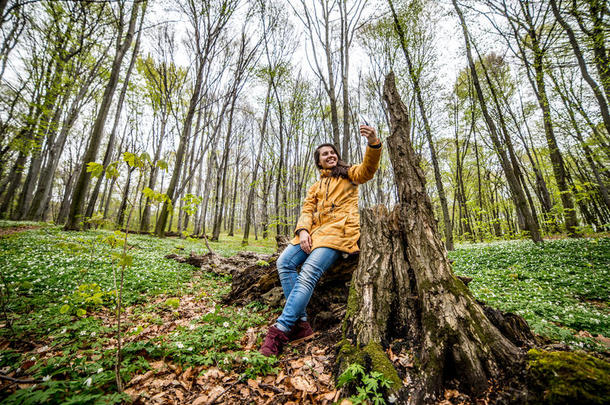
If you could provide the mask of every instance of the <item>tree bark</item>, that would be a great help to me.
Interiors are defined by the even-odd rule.
[[[566,33],[578,63],[579,68],[584,79],[591,88],[598,103],[604,124],[609,135],[610,133],[610,114],[606,100],[599,86],[591,76],[588,71],[583,55],[575,35],[571,27],[563,17],[561,14],[557,4],[557,0],[551,0],[550,2],[553,13],[555,17]]]
[[[391,119],[391,136],[386,140],[398,189],[398,204],[391,213],[382,205],[363,211],[360,260],[352,278],[344,329],[346,335],[341,347],[340,358],[345,362],[369,358],[373,366],[394,382],[392,388],[401,403],[418,404],[438,402],[447,382],[452,379],[458,380],[460,391],[476,396],[483,394],[491,382],[511,373],[513,369],[522,369],[523,352],[495,327],[463,283],[453,273],[437,228],[431,202],[425,190],[425,177],[410,141],[410,128],[409,115],[396,90],[393,72],[385,80],[384,96]],[[405,370],[413,383],[404,387],[385,351],[388,345],[400,338],[414,357],[413,368]]]
[[[109,80],[104,92],[101,105],[90,137],[89,144],[83,157],[77,181],[74,188],[71,201],[70,211],[65,225],[64,230],[79,230],[82,219],[82,212],[84,203],[91,178],[91,174],[87,170],[87,163],[95,161],[102,138],[106,120],[119,79],[122,62],[123,58],[130,46],[133,39],[140,3],[135,2],[132,6],[131,14],[127,34],[121,44],[121,34],[117,39],[117,47],[115,57],[113,62]]]
[[[265,107],[262,120],[259,144],[254,169],[252,176],[252,182],[249,189],[246,206],[245,222],[242,243],[242,245],[248,245],[249,232],[252,219],[252,212],[254,204],[254,196],[257,185],[258,175],[264,142],[265,140],[268,115],[270,103],[270,95],[272,86],[271,79],[268,84],[265,101]]]
[[[463,32],[466,48],[467,57],[472,77],[478,100],[494,146],[504,172],[514,200],[524,217],[525,225],[530,234],[530,236],[534,242],[541,242],[542,240],[540,233],[532,214],[527,205],[526,197],[517,177],[516,176],[503,144],[500,141],[499,132],[488,111],[487,106],[478,76],[471,50],[469,36],[465,20],[457,4],[456,0],[453,0],[454,7],[459,16]]]
[[[105,170],[110,163],[111,158],[115,144],[116,138],[116,133],[129,83],[132,71],[138,56],[146,5],[145,5],[142,13],[138,31],[131,58],[125,77],[123,85],[116,105],[115,118],[108,142],[103,161],[102,163]],[[93,215],[96,203],[104,176],[99,176],[91,193],[84,217],[90,217]]]
[[[402,49],[406,59],[410,78],[412,83],[418,106],[424,125],[424,130],[429,147],[432,165],[434,170],[435,182],[443,215],[443,219],[445,239],[445,243],[447,250],[453,250],[454,248],[451,219],[450,220],[447,202],[436,152],[432,137],[432,132],[422,95],[418,74],[415,71],[410,54],[408,50],[404,33],[396,12],[392,1],[388,0],[393,15],[394,25],[400,41]]]

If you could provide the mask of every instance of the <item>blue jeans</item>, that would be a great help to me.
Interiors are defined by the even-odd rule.
[[[288,245],[277,260],[277,266],[279,277],[286,299],[286,303],[282,313],[278,319],[275,326],[284,332],[288,332],[299,319],[306,320],[307,316],[305,310],[318,281],[324,273],[336,260],[342,253],[332,248],[320,247],[315,249],[309,254],[305,253],[299,245]],[[295,269],[303,263],[299,274]]]

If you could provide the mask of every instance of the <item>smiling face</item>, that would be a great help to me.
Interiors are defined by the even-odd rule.
[[[319,149],[319,157],[318,162],[322,167],[324,169],[331,169],[336,166],[338,161],[338,157],[333,148],[329,146],[324,146]]]

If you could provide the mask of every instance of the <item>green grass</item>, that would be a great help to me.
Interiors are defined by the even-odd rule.
[[[4,326],[0,331],[0,341],[9,345],[9,349],[0,351],[0,368],[5,375],[27,367],[26,377],[40,381],[35,387],[18,390],[10,396],[5,390],[0,395],[0,403],[111,403],[124,401],[127,397],[117,394],[113,370],[115,349],[107,349],[114,339],[115,287],[116,266],[112,260],[122,249],[109,246],[104,240],[114,233],[107,230],[76,232],[63,232],[59,226],[43,226],[39,228],[0,237],[0,262],[2,290],[0,318]],[[137,338],[124,345],[122,377],[125,382],[150,368],[149,361],[161,359],[186,366],[216,366],[241,372],[253,367],[261,368],[258,362],[245,363],[241,357],[258,358],[240,349],[239,342],[248,328],[264,324],[269,316],[267,307],[253,306],[242,308],[219,305],[220,298],[230,290],[230,277],[198,272],[193,266],[163,258],[169,253],[187,254],[192,251],[198,254],[208,253],[203,240],[169,238],[161,239],[145,235],[128,235],[129,255],[133,256],[132,265],[125,270],[123,302],[129,309],[123,329],[125,336]],[[188,327],[181,326],[153,337],[139,338],[141,331],[155,325],[162,327],[185,316],[193,317]],[[222,235],[220,242],[210,244],[217,253],[229,256],[242,249],[241,238]],[[270,253],[275,250],[270,241],[252,242],[248,250]],[[186,313],[182,300],[188,294],[195,303]],[[0,227],[39,224],[2,221]],[[200,308],[210,308],[202,317],[196,313]]]
[[[0,341],[7,349],[0,351],[0,368],[4,374],[27,369],[25,377],[40,380],[35,387],[0,393],[2,403],[110,403],[124,401],[126,397],[116,394],[113,370],[115,350],[111,348],[114,336],[114,275],[113,258],[120,250],[103,242],[113,232],[106,230],[64,233],[60,227],[50,225],[0,237],[1,303],[0,320],[4,325],[0,330]],[[212,365],[249,376],[273,372],[273,364],[240,347],[240,341],[248,328],[261,326],[273,315],[265,306],[251,305],[244,308],[220,305],[220,298],[230,289],[230,277],[197,272],[193,267],[163,258],[168,253],[208,253],[202,240],[170,238],[160,239],[145,235],[129,235],[128,246],[134,263],[125,271],[124,302],[128,308],[124,330],[130,341],[124,347],[122,377],[125,382],[149,369],[151,361],[162,360],[185,366],[207,367]],[[610,294],[610,238],[547,241],[539,247],[528,241],[515,241],[459,246],[451,255],[456,273],[473,277],[470,287],[476,297],[494,307],[522,314],[537,334],[598,351],[592,340],[574,337],[579,330],[610,336],[609,298]],[[229,256],[241,250],[241,236],[229,237],[221,234],[221,241],[210,244],[217,253]],[[275,249],[275,240],[257,241],[252,240],[246,249],[271,254]],[[142,331],[186,319],[189,324],[152,335]],[[0,229],[23,224],[0,220]]]
[[[509,241],[484,244],[462,245],[448,255],[455,260],[453,268],[457,274],[473,277],[469,287],[475,296],[493,307],[522,315],[536,333],[550,338],[582,345],[591,341],[575,339],[573,334],[582,330],[610,337],[610,238],[568,239],[546,241],[539,246],[530,241]]]

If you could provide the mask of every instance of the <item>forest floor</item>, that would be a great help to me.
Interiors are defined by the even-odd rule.
[[[117,345],[115,299],[116,282],[121,279],[117,261],[121,250],[110,242],[116,235],[110,231],[63,232],[59,227],[44,224],[0,221],[0,267],[1,271],[0,322],[0,402],[5,403],[116,403],[130,400],[139,403],[335,403],[346,395],[333,379],[336,345],[341,333],[337,326],[317,332],[313,337],[290,344],[278,359],[262,357],[257,351],[268,326],[281,310],[256,301],[243,307],[220,304],[230,289],[231,276],[202,271],[192,266],[165,258],[166,254],[190,252],[201,254],[208,252],[202,240],[160,239],[145,235],[128,235],[128,250],[132,259],[124,274],[122,326],[123,335],[121,376],[125,386],[124,394],[117,393],[114,368]],[[583,350],[609,360],[610,345],[610,236],[576,239],[553,239],[538,247],[527,240],[459,245],[450,255],[456,273],[474,278],[469,287],[476,297],[490,306],[522,315],[547,346],[563,350]],[[221,243],[210,243],[215,251],[227,258],[241,250],[240,237],[221,236]],[[270,256],[275,250],[274,241],[252,241],[245,249]],[[445,404],[469,402],[466,396],[447,390]]]

